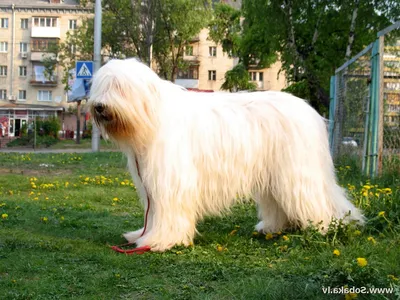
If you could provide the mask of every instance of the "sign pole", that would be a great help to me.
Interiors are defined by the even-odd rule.
[[[102,11],[101,0],[96,0],[95,5],[95,12],[94,35],[94,68],[93,73],[95,73],[100,69],[101,63],[101,38],[102,16]],[[98,128],[94,122],[92,122],[92,152],[98,152],[99,150],[100,137],[100,133]]]

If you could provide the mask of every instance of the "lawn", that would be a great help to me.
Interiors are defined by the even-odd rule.
[[[148,253],[130,256],[113,252],[109,246],[124,243],[121,233],[140,228],[143,222],[143,211],[138,201],[132,181],[126,169],[126,159],[118,152],[76,154],[32,154],[0,153],[0,299],[277,299],[377,299],[398,299],[400,295],[400,183],[398,175],[387,176],[371,182],[364,180],[353,165],[338,165],[338,176],[356,204],[363,209],[368,219],[367,225],[363,228],[337,223],[330,227],[326,236],[319,234],[312,225],[306,230],[263,234],[255,234],[253,228],[257,221],[255,205],[251,203],[234,206],[232,211],[218,218],[208,218],[197,225],[200,233],[191,248],[176,247],[165,253]],[[323,289],[345,286],[360,288],[393,288],[392,293],[380,294],[340,294],[324,294]]]

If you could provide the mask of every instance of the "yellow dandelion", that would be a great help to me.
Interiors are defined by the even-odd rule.
[[[345,166],[346,169],[351,169],[351,167],[349,166]]]
[[[336,250],[333,250],[333,254],[336,256],[340,256],[341,253],[340,252],[338,249],[334,249]]]
[[[39,198],[38,197],[34,197],[33,200],[37,201]]]
[[[345,300],[357,299],[356,298],[358,297],[356,293],[347,293],[349,294],[345,294]]]
[[[371,236],[366,239],[372,243],[372,244],[376,244],[376,240]]]
[[[32,190],[29,195],[30,195],[30,196],[35,194]]]
[[[1,215],[2,220],[3,219],[7,219],[8,218],[8,214],[4,213]]]
[[[364,267],[367,266],[368,263],[366,259],[364,258],[359,257],[358,259],[357,257],[357,263],[360,267]]]
[[[48,222],[48,218],[47,217],[43,217],[40,219],[44,222]]]
[[[61,216],[60,219],[62,221],[66,220],[65,219],[64,216]]]
[[[273,238],[273,235],[271,233],[267,233],[265,237],[266,240],[269,240]]]
[[[230,236],[231,234],[231,236],[236,234],[237,232],[237,230],[236,229],[232,230],[229,234]]]
[[[385,215],[385,211],[380,211],[378,214],[378,216],[383,217]]]
[[[354,233],[355,236],[357,236],[361,235],[361,231],[359,230],[355,230]]]
[[[391,274],[387,276],[388,278],[389,279],[395,281],[399,281],[399,279],[393,275],[391,275]]]
[[[282,236],[282,237],[284,241],[288,241],[289,239],[290,238],[285,235]]]
[[[253,236],[258,236],[260,234],[256,231],[255,231],[253,232],[252,233]]]
[[[220,245],[217,246],[217,251],[220,252],[222,252],[224,249],[224,247]]]
[[[112,200],[116,202],[120,200],[116,197],[115,196]]]

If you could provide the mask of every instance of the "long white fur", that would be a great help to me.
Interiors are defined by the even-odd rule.
[[[103,103],[119,122],[96,120],[101,128],[117,143],[128,158],[128,165],[136,183],[134,153],[138,158],[144,185],[151,199],[147,231],[141,236],[143,228],[123,235],[130,242],[136,242],[137,246],[149,245],[154,251],[164,251],[177,244],[191,244],[196,233],[196,223],[206,215],[219,215],[239,199],[252,197],[257,203],[260,222],[255,227],[260,232],[275,232],[293,224],[305,228],[311,220],[315,225],[321,221],[326,229],[332,218],[341,219],[350,213],[347,219],[362,222],[364,217],[347,198],[345,191],[337,184],[334,167],[329,151],[326,125],[323,118],[303,100],[286,93],[277,92],[227,93],[203,93],[189,92],[178,86],[161,79],[145,65],[133,59],[110,61],[98,71],[94,78],[89,103],[92,109],[96,104]],[[141,195],[142,200],[146,206],[146,199]],[[118,127],[124,127],[120,134]]]

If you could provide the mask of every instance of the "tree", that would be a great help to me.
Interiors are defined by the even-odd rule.
[[[208,23],[211,12],[211,0],[103,0],[102,43],[103,55],[112,58],[137,57],[142,61],[149,63],[151,55],[155,60],[161,74],[165,78],[173,81],[179,68],[184,68],[183,54],[184,48]],[[75,61],[79,59],[92,60],[94,23],[93,18],[85,18],[78,29],[73,32],[67,34],[66,42],[60,45],[60,60],[66,71],[74,67]],[[68,90],[68,76],[66,72],[63,81]]]
[[[326,111],[329,103],[329,80],[335,69],[341,65],[353,53],[357,53],[376,38],[376,33],[390,24],[399,15],[400,3],[394,0],[368,0],[364,1],[354,0],[347,1],[341,0],[311,0],[307,1],[281,0],[243,0],[241,15],[243,21],[240,29],[241,39],[230,38],[232,26],[226,30],[223,37],[231,40],[235,52],[239,54],[239,59],[247,66],[255,63],[260,66],[264,66],[274,55],[281,60],[283,69],[289,82],[295,86],[289,88],[293,92],[299,91],[303,95],[307,95],[311,104],[321,112]]]
[[[256,86],[255,83],[250,82],[250,78],[249,74],[247,70],[243,64],[238,64],[231,70],[226,72],[225,77],[225,82],[222,84],[221,89],[223,90],[227,90],[231,92],[238,92],[236,91],[246,90],[250,91],[255,90]]]
[[[211,15],[211,2],[208,0],[159,0],[159,8],[155,25],[154,48],[154,57],[158,64],[160,74],[166,79],[171,81],[175,81],[178,69],[183,69],[187,66],[183,59],[184,48],[199,34],[201,30],[207,26]]]

